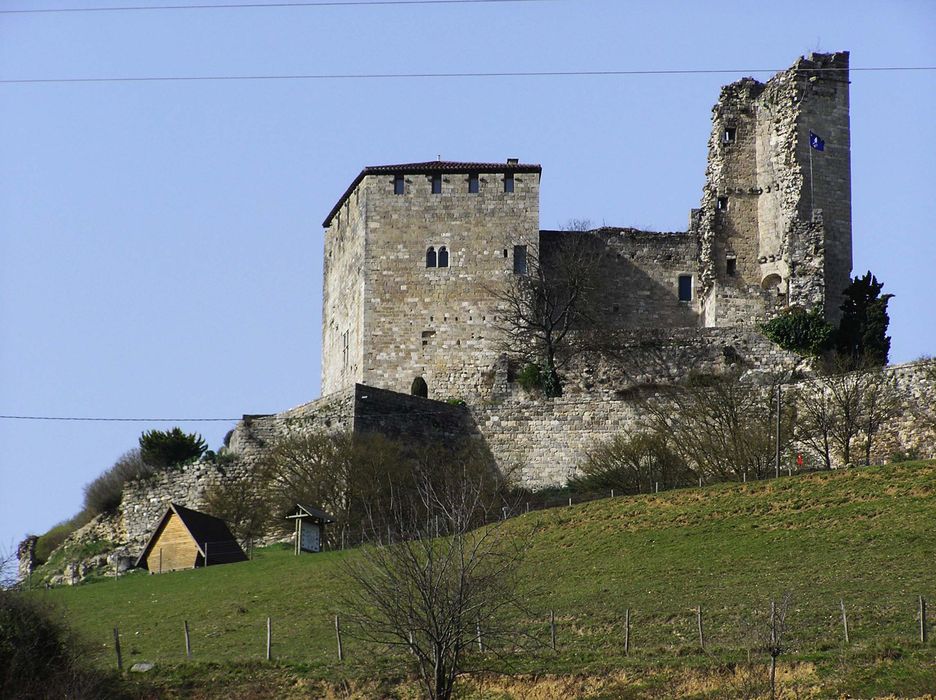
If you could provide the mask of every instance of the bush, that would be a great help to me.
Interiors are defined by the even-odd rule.
[[[0,590],[0,697],[18,700],[22,699],[63,697],[72,698],[110,698],[121,697],[113,677],[82,669],[83,654],[76,640],[64,626],[55,620],[39,602],[12,591]]]
[[[693,485],[699,477],[672,450],[660,436],[639,434],[631,437],[620,434],[600,443],[589,451],[579,475],[569,480],[569,488],[578,491],[606,491],[614,488],[620,494],[652,493],[658,484],[664,488],[669,488]]]
[[[70,519],[57,524],[44,534],[38,537],[35,549],[35,557],[38,564],[43,564],[48,560],[52,553],[56,549],[75,531],[90,521],[94,514],[84,511]]]
[[[528,391],[537,390],[541,390],[544,382],[542,370],[538,364],[532,363],[527,363],[523,368],[516,378],[517,383],[523,388]]]
[[[150,476],[155,472],[154,468],[144,462],[139,449],[133,449],[123,454],[110,468],[84,487],[84,504],[85,510],[93,515],[115,511],[121,502],[124,486],[126,482]]]
[[[184,433],[180,428],[176,427],[168,431],[151,430],[143,433],[139,439],[140,454],[143,461],[147,464],[157,469],[165,469],[177,466],[197,459],[206,451],[207,446],[203,438],[198,434],[192,434]]]
[[[760,325],[762,332],[771,340],[784,349],[817,357],[830,348],[834,337],[834,327],[826,322],[820,307],[816,307],[810,311],[799,308],[793,308]]]

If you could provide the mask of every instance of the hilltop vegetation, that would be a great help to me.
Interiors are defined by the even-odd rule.
[[[488,697],[588,695],[592,697],[758,697],[767,658],[758,642],[770,603],[789,593],[787,652],[779,660],[786,697],[875,696],[920,696],[936,687],[936,644],[918,642],[917,595],[936,597],[936,539],[930,534],[936,507],[936,461],[910,463],[605,500],[524,515],[505,523],[508,532],[531,537],[523,566],[532,615],[515,620],[518,632],[536,634],[543,643],[537,654],[488,653],[485,665],[496,674],[463,682],[462,693]],[[61,605],[65,618],[95,647],[88,662],[101,667],[113,665],[112,627],[120,626],[127,663],[144,660],[158,664],[148,676],[167,693],[188,696],[278,697],[356,688],[364,696],[406,692],[409,660],[346,637],[344,663],[336,660],[334,618],[343,586],[342,561],[359,555],[353,551],[294,557],[284,548],[268,548],[246,563],[156,576],[135,573],[120,580],[33,593],[44,602]],[[273,664],[263,663],[266,617],[273,618]],[[707,649],[699,650],[695,611],[702,605]],[[852,643],[844,645],[839,605],[843,600],[848,614]],[[192,628],[193,660],[184,659],[183,620]],[[557,651],[549,648],[549,610],[557,619]],[[625,610],[631,613],[630,654],[624,654]]]

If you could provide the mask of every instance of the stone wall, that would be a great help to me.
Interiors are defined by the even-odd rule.
[[[144,480],[127,483],[120,506],[120,522],[122,529],[120,541],[133,553],[138,556],[171,502],[195,510],[204,510],[206,492],[211,488],[221,484],[226,477],[248,473],[248,463],[232,462],[223,466],[205,461],[162,472]]]
[[[925,459],[936,458],[936,360],[921,360],[888,367],[883,370],[887,381],[886,388],[895,392],[898,402],[894,415],[889,416],[872,439],[871,464],[885,463],[897,459]],[[859,433],[854,440],[851,460],[853,464],[864,464],[865,433]],[[821,385],[819,381],[797,383],[796,388],[815,391]],[[845,466],[841,455],[833,448],[832,460],[834,468]],[[801,445],[796,448],[808,455],[810,451],[807,446]]]
[[[576,472],[587,452],[600,441],[621,432],[636,432],[643,427],[639,399],[659,386],[683,380],[689,371],[716,375],[730,370],[751,376],[760,373],[783,373],[792,376],[811,371],[809,363],[793,353],[782,350],[758,333],[745,329],[688,328],[663,331],[624,331],[613,334],[613,355],[584,357],[563,372],[564,396],[546,399],[536,392],[530,394],[515,383],[507,383],[495,400],[470,406],[477,430],[500,467],[513,475],[525,487],[535,489],[563,484]]]
[[[605,227],[587,232],[561,231],[540,231],[540,247],[543,257],[548,259],[554,248],[561,254],[563,241],[572,236],[588,236],[595,244],[593,277],[599,288],[599,302],[590,312],[599,327],[607,329],[668,328],[696,327],[700,325],[697,283],[699,251],[697,235],[681,232],[658,233],[626,228]],[[679,301],[679,278],[682,274],[692,277],[693,292],[689,301]]]

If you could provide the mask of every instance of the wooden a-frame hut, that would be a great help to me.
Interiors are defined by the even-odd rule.
[[[171,503],[158,524],[137,561],[136,566],[146,568],[151,574],[248,560],[225,522],[218,518]]]

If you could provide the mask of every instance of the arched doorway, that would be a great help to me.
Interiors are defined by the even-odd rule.
[[[421,377],[416,377],[412,383],[410,391],[411,395],[424,398],[428,398],[428,387],[426,381]]]

